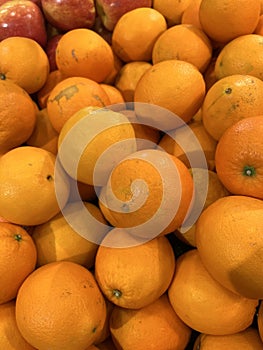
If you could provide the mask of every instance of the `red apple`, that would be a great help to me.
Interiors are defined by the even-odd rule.
[[[140,7],[152,7],[152,0],[99,0],[95,0],[96,8],[98,16],[101,18],[102,22],[106,29],[113,31],[115,25],[120,17],[127,12]]]
[[[47,44],[45,48],[45,51],[49,60],[50,67],[50,71],[53,71],[57,69],[56,58],[55,59],[56,54],[55,53],[58,42],[63,35],[64,34],[57,34],[52,37],[48,39]]]
[[[65,32],[74,29],[82,27],[83,28],[91,28],[95,21],[96,12],[94,0],[41,0],[42,8],[44,14],[47,21],[53,26]]]
[[[99,34],[102,37],[111,45],[112,41],[112,31],[107,30],[103,24],[101,18],[98,16],[96,16],[95,22],[93,28],[92,26],[92,30]]]
[[[43,47],[46,45],[47,38],[45,22],[44,16],[41,10],[37,4],[32,1],[28,0],[15,0],[11,1],[8,1],[0,6],[0,41],[6,38],[13,36],[19,36],[31,38],[37,42]]]
[[[29,0],[35,3],[41,8],[41,0]],[[0,0],[0,6],[8,1],[10,0]]]

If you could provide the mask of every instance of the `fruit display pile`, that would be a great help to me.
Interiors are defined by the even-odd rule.
[[[17,350],[263,350],[263,45],[263,0],[18,0],[0,0],[0,303],[0,350]]]

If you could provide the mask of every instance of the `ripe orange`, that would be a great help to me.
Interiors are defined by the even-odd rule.
[[[67,177],[62,168],[57,165],[56,177],[58,176],[55,182],[55,166],[56,158],[54,154],[38,147],[28,146],[22,146],[14,149],[4,154],[0,159],[0,215],[9,221],[21,225],[31,226],[40,224],[48,220],[59,212],[60,208],[58,202],[57,195],[60,199],[60,204],[63,208],[67,200],[69,193],[69,185]]]
[[[239,350],[262,350],[263,344],[259,336],[257,329],[249,327],[243,331],[234,334],[228,335],[222,335],[218,336],[216,335],[200,334],[197,338],[195,342],[193,350],[220,350],[224,349]]]
[[[112,226],[124,228],[128,229],[131,233],[147,240],[157,236],[172,232],[182,224],[186,217],[190,207],[193,194],[193,180],[186,166],[177,158],[162,151],[154,149],[147,149],[132,153],[119,162],[112,171],[107,183],[102,189],[99,196],[99,204],[103,214],[107,220]]]
[[[196,245],[203,263],[206,268],[209,272],[217,281],[230,290],[248,298],[261,299],[263,294],[262,262],[262,258],[260,253],[262,245],[262,224],[263,204],[262,200],[253,198],[248,196],[230,195],[219,199],[213,203],[205,210],[201,214],[197,221],[195,234],[196,240]]]
[[[212,58],[207,68],[203,74],[206,85],[206,91],[208,91],[213,84],[218,80],[216,76],[215,75],[215,64],[217,56],[212,56]]]
[[[38,349],[74,350],[81,350],[87,348],[92,345],[98,333],[103,327],[106,317],[106,305],[93,274],[87,269],[80,265],[72,262],[64,261],[47,264],[37,269],[32,273],[28,277],[20,288],[16,301],[16,319],[18,327],[22,335],[30,344]]]
[[[199,71],[203,73],[206,69],[212,58],[212,45],[210,40],[204,32],[204,31],[190,24],[179,24],[169,28],[158,37],[154,45],[152,53],[152,60],[153,64],[166,60],[177,59],[191,63],[197,67]]]
[[[97,199],[97,195],[96,191],[98,191],[98,189],[95,190],[94,186],[77,181],[77,184],[74,179],[69,178],[70,182],[70,193],[69,195],[68,202],[72,202],[80,200],[80,199],[84,201],[91,202],[95,202]],[[76,184],[77,186],[77,191],[76,188]]]
[[[121,91],[125,101],[128,102],[133,102],[134,100],[134,92],[136,88],[136,86],[139,80],[142,76],[148,69],[152,67],[152,65],[150,62],[142,61],[133,61],[125,64],[122,67],[119,71],[116,77],[114,84],[117,88]]]
[[[194,178],[195,190],[195,197],[194,197],[196,208],[191,210],[201,211],[198,215],[210,205],[218,199],[225,196],[229,195],[229,192],[224,186],[220,180],[216,172],[209,170],[201,168],[192,168],[188,169]],[[192,222],[190,226],[185,223],[183,227],[178,228],[175,232],[175,235],[184,242],[191,246],[196,247],[195,236],[196,222]],[[207,191],[204,198],[204,192],[206,189],[207,185]]]
[[[137,310],[127,309],[119,307],[114,307],[110,320],[110,329],[113,340],[117,347],[117,348],[129,350],[141,350],[153,348],[152,343],[155,349],[166,349],[181,350],[185,349],[189,341],[191,333],[191,329],[183,323],[174,311],[169,301],[166,292],[151,304]]]
[[[179,1],[175,0],[154,0],[153,3],[153,8],[157,10],[159,12],[165,17],[169,27],[177,24],[181,23],[182,16],[184,12],[190,4],[191,4],[192,0],[183,0]]]
[[[262,157],[263,149],[261,138],[263,130],[263,115],[242,119],[227,129],[222,136],[217,144],[215,160],[217,173],[224,186],[233,194],[246,195],[263,199],[263,190],[262,186],[263,176],[263,161]]]
[[[159,35],[166,30],[167,26],[164,16],[159,12],[153,8],[145,7],[140,7],[127,12],[120,18],[113,29],[112,38],[112,48],[116,55],[124,62],[137,61],[150,61],[152,56],[152,50],[155,42]]]
[[[112,338],[110,336],[110,327],[109,323],[113,308],[114,308],[114,304],[109,301],[109,300],[105,298],[106,306],[106,319],[104,323],[104,327],[102,329],[97,335],[95,342],[94,340],[94,345],[98,347],[99,350],[100,348],[100,344],[106,342],[108,339]]]
[[[260,14],[261,7],[260,0],[226,0],[223,2],[219,0],[202,0],[199,10],[199,17],[201,25],[203,29],[209,37],[218,42],[226,43],[240,36],[253,33],[257,25]]]
[[[43,224],[35,226],[32,233],[32,237],[35,243],[37,250],[37,265],[40,266],[51,262],[64,260],[74,262],[89,268],[93,267],[98,246],[101,240],[109,229],[106,221],[97,206],[91,203],[83,202],[83,210],[86,209],[91,214],[92,218],[87,215],[84,219],[83,211],[81,211],[80,202],[72,202],[67,204],[63,211],[59,213]],[[80,232],[76,231],[72,226],[74,214],[78,221],[82,220],[85,227],[85,236]],[[98,221],[104,224],[104,226],[97,223]],[[69,223],[67,218],[71,220]]]
[[[181,21],[182,24],[191,24],[200,29],[202,29],[201,23],[200,22],[199,13],[200,5],[202,0],[192,0],[188,6],[184,11],[182,14]]]
[[[121,110],[120,112],[126,116],[131,123],[134,130],[135,134],[137,149],[138,150],[153,148],[155,148],[159,141],[161,136],[160,130],[157,129],[153,127],[139,122],[135,112],[136,111],[127,109],[125,110]]]
[[[0,305],[0,348],[7,350],[37,350],[27,342],[22,336],[18,328],[16,323],[15,310],[15,301],[13,300]]]
[[[114,304],[124,308],[133,309],[139,309],[157,300],[167,289],[172,279],[175,268],[175,258],[172,247],[169,241],[164,235],[145,242],[133,237],[126,231],[122,229],[114,228],[106,235],[99,247],[96,255],[95,264],[95,277],[103,293],[108,300]]]
[[[257,25],[255,29],[254,34],[262,35],[263,33],[263,15],[261,14],[258,21]]]
[[[218,80],[223,77],[236,74],[251,75],[260,79],[263,79],[262,67],[263,57],[262,49],[263,39],[262,35],[256,34],[249,34],[245,35],[242,35],[231,41],[224,46],[219,53],[216,60],[215,65],[215,74]]]
[[[37,92],[37,101],[40,108],[46,108],[48,98],[50,93],[55,86],[60,82],[65,79],[65,76],[58,70],[53,70],[55,71],[51,71],[48,76],[45,83],[41,89]]]
[[[123,158],[136,150],[136,142],[134,130],[128,119],[124,114],[107,109],[101,109],[89,107],[81,109],[72,116],[64,125],[60,133],[58,142],[59,148],[59,158],[64,168],[72,178],[89,185],[102,186],[106,184],[109,175],[114,166]],[[78,163],[75,162],[78,158]]]
[[[30,94],[35,93],[42,88],[46,81],[50,70],[49,61],[46,53],[42,47],[33,39],[21,36],[12,36],[5,39],[0,42],[0,79],[5,80],[10,80],[17,84],[24,89]]]
[[[109,84],[101,83],[100,85],[106,93],[109,98],[110,101],[110,105],[125,103],[124,98],[120,90],[116,87]]]
[[[261,79],[248,75],[240,75],[238,74],[225,77],[215,82],[208,91],[204,99],[202,106],[202,118],[203,124],[206,130],[214,139],[218,141],[226,130],[226,129],[242,119],[245,118],[262,114],[263,108],[263,82]]]
[[[15,298],[20,287],[26,277],[35,269],[37,254],[35,245],[29,234],[20,226],[9,223],[0,222],[0,229],[1,242],[0,249],[0,271],[1,269],[0,280],[1,287],[0,294],[0,304],[5,303]]]
[[[222,335],[233,334],[244,330],[252,324],[258,302],[259,300],[249,299],[232,292],[225,288],[219,283],[211,277],[201,260],[197,249],[193,249],[181,255],[177,260],[177,266],[174,277],[168,290],[169,299],[172,306],[179,317],[191,328],[199,332],[216,335]]]
[[[55,154],[57,154],[58,133],[57,132],[53,127],[51,124],[49,117],[47,113],[47,109],[43,107],[43,109],[37,111],[36,116],[36,121],[34,129],[30,136],[26,141],[26,145],[42,148],[46,150]]]
[[[78,28],[69,31],[63,34],[58,43],[56,49],[56,63],[58,68],[66,77],[78,77],[76,76],[87,78],[98,82],[102,82],[112,72],[114,65],[113,53],[111,47],[105,39],[97,33],[91,29],[83,28]]]
[[[36,120],[37,109],[30,96],[25,90],[10,80],[0,80],[0,99],[1,103],[0,116],[0,123],[1,127],[0,132],[0,155],[24,143],[31,135],[35,126]]]
[[[182,118],[185,122],[189,122],[194,115],[200,108],[205,95],[205,83],[202,75],[195,66],[187,62],[173,59],[160,62],[155,64],[145,72],[139,81],[136,87],[134,97],[134,102],[138,102],[157,105],[168,110]],[[175,126],[164,123],[163,128],[165,131],[176,127]],[[140,117],[144,117],[143,110],[140,111],[140,106],[137,107],[136,112]]]
[[[187,124],[179,128],[172,130],[167,133],[163,135],[158,144],[165,151],[175,156],[181,160],[188,168],[193,167],[204,167],[213,170],[215,161],[215,153],[217,142],[212,137],[206,130],[202,122],[193,120]],[[198,165],[198,156],[202,152],[207,163],[200,161]],[[196,164],[191,164],[191,161],[193,162]]]
[[[123,62],[113,51],[113,57],[114,61],[113,68],[106,78],[103,81],[103,83],[108,84],[112,84],[113,86],[117,75],[124,63]]]
[[[47,112],[51,123],[54,129],[59,133],[65,123],[71,116],[82,108],[91,106],[104,107],[110,104],[110,99],[99,83],[89,79],[81,77],[71,77],[65,79],[57,84],[50,93],[47,102]]]

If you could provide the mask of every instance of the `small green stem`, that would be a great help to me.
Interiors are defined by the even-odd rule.
[[[15,234],[14,237],[14,239],[18,241],[19,243],[22,239],[22,236],[19,234]]]
[[[256,175],[256,171],[255,167],[251,166],[245,166],[243,169],[243,175],[245,176],[252,177]]]
[[[122,292],[120,290],[116,289],[115,288],[112,292],[114,297],[116,297],[118,299],[122,296]]]

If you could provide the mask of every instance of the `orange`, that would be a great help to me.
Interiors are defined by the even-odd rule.
[[[126,231],[122,229],[114,228],[106,235],[99,247],[96,255],[95,264],[95,277],[103,293],[108,300],[114,304],[121,307],[131,309],[139,309],[157,300],[167,289],[170,284],[175,268],[175,258],[172,247],[168,239],[164,235],[145,242],[133,237]]]
[[[113,53],[111,47],[105,39],[93,30],[85,28],[78,28],[66,32],[60,39],[56,48],[56,63],[59,70],[67,77],[74,77],[78,76],[90,79],[98,82],[102,82],[112,72],[114,65]]]
[[[158,144],[163,150],[175,156],[181,160],[188,168],[193,167],[206,167],[213,171],[215,160],[215,154],[217,142],[212,137],[206,130],[202,122],[193,120],[187,124],[181,127],[174,130],[169,131],[169,133],[164,134]],[[198,165],[198,156],[202,152],[207,163],[204,163],[201,158]]]
[[[34,129],[30,136],[26,141],[26,145],[42,148],[46,150],[55,154],[57,154],[58,133],[57,132],[53,127],[51,124],[49,117],[47,113],[47,109],[43,107],[43,109],[38,110],[36,116],[36,121]]]
[[[244,330],[252,324],[258,302],[257,300],[246,298],[230,291],[213,279],[201,261],[199,253],[197,249],[193,249],[181,255],[177,260],[177,266],[174,277],[168,290],[168,294],[170,302],[175,311],[182,321],[190,327],[195,330],[202,333],[217,335],[222,335],[233,334]]]
[[[155,64],[143,74],[136,87],[134,97],[134,102],[153,104],[166,109],[171,112],[179,116],[184,122],[189,122],[194,115],[200,108],[205,95],[205,83],[202,75],[195,66],[188,62],[173,59],[160,62]],[[143,114],[143,107],[140,112],[140,106],[134,108],[138,115],[143,118],[148,118],[148,110],[146,116]],[[167,130],[175,128],[174,124],[167,123],[163,122],[163,130]]]
[[[107,183],[100,192],[99,199],[99,204],[103,214],[112,226],[124,228],[128,229],[130,233],[145,239],[150,239],[159,235],[169,233],[175,230],[182,224],[186,217],[191,204],[193,193],[193,180],[186,166],[177,158],[162,151],[154,149],[147,149],[135,152],[121,160],[112,171]]]
[[[46,108],[48,98],[50,93],[55,86],[60,82],[65,79],[64,75],[58,70],[53,70],[55,71],[51,71],[48,76],[45,83],[41,89],[37,92],[37,101],[40,108]]]
[[[212,45],[209,38],[207,36],[202,30],[190,24],[178,24],[169,28],[159,36],[154,45],[152,53],[152,60],[153,64],[166,60],[177,59],[191,63],[197,67],[200,72],[204,72],[211,60],[212,56]]]
[[[200,210],[201,207],[201,212],[218,199],[225,196],[229,195],[229,192],[224,186],[220,180],[216,172],[209,170],[201,168],[191,168],[189,170],[192,175],[194,179],[195,187],[195,196],[196,210]],[[186,226],[178,228],[179,229],[175,231],[175,235],[184,242],[194,247],[196,247],[195,237],[196,221],[189,227]],[[207,190],[205,198],[203,192],[206,188],[207,185]],[[206,185],[206,176],[208,176],[208,182]]]
[[[106,319],[104,323],[104,327],[102,329],[97,335],[97,337],[94,343],[98,348],[99,350],[100,348],[100,344],[106,342],[109,338],[110,340],[110,327],[109,323],[113,308],[114,308],[114,304],[109,301],[109,300],[105,298],[106,306]]]
[[[114,63],[113,67],[111,71],[108,75],[103,81],[103,83],[108,84],[112,84],[113,86],[117,75],[124,63],[122,61],[113,51],[113,55]]]
[[[81,200],[85,201],[92,202],[96,201],[97,197],[97,195],[95,189],[93,185],[86,184],[78,181],[76,183],[74,179],[69,178],[70,182],[70,193],[69,195],[68,202],[73,202],[81,199]],[[77,189],[76,190],[76,186],[77,184]]]
[[[257,319],[257,325],[260,337],[262,342],[263,342],[263,305],[261,300],[260,305],[258,310]]]
[[[221,79],[214,83],[208,91],[204,99],[202,106],[202,118],[203,124],[207,132],[217,141],[221,138],[226,129],[243,118],[262,114],[263,106],[263,82],[258,78],[248,75],[232,75]]]
[[[57,84],[50,93],[47,102],[47,111],[53,128],[59,133],[65,123],[71,116],[82,108],[91,106],[104,107],[110,104],[110,99],[99,83],[84,77],[71,77],[65,79]]]
[[[167,26],[164,16],[159,12],[153,8],[145,7],[140,7],[127,12],[119,19],[114,28],[112,34],[112,48],[115,54],[124,62],[137,61],[150,61],[152,56],[152,50],[155,42],[159,35],[166,30]]]
[[[40,266],[51,262],[64,260],[74,262],[89,268],[93,267],[98,246],[101,240],[108,230],[107,224],[99,209],[93,203],[83,202],[83,210],[87,210],[91,214],[92,218],[88,216],[84,218],[83,212],[81,212],[81,207],[79,202],[72,202],[67,204],[62,213],[59,213],[43,224],[35,226],[33,230],[32,237],[35,243],[37,250],[37,265]],[[80,232],[76,231],[67,220],[69,217],[73,222],[73,214],[86,225],[85,236]],[[105,224],[100,226],[98,222]]]
[[[127,110],[122,110],[121,113],[125,115],[131,123],[135,133],[137,148],[137,150],[147,149],[151,148],[155,148],[158,143],[161,136],[160,130],[157,129],[153,127],[139,122],[134,110],[125,109]]]
[[[16,323],[15,312],[15,301],[13,300],[0,305],[0,345],[1,349],[10,350],[37,350],[29,344],[22,336],[18,328]]]
[[[212,59],[211,59],[209,64],[207,68],[203,74],[206,85],[206,91],[208,91],[213,84],[218,80],[215,74],[215,64],[217,56],[212,56]]]
[[[31,273],[20,288],[16,301],[16,319],[18,327],[22,335],[30,344],[38,349],[74,350],[81,350],[87,348],[92,345],[97,335],[103,327],[106,317],[106,305],[93,274],[87,269],[80,265],[72,262],[65,261],[52,263],[42,266]]]
[[[213,203],[205,210],[201,214],[197,221],[195,235],[197,248],[200,254],[201,259],[204,265],[209,272],[217,281],[230,290],[248,298],[261,299],[263,294],[262,261],[260,250],[262,246],[262,222],[263,204],[262,200],[253,198],[248,196],[230,195],[219,199]]]
[[[60,208],[57,197],[59,197],[62,208],[67,200],[69,192],[69,185],[67,177],[63,170],[56,162],[56,158],[54,154],[38,147],[27,146],[18,147],[4,154],[0,159],[0,215],[9,221],[21,225],[31,226],[40,224],[48,220],[59,212]],[[56,167],[56,182],[55,179],[55,165]]]
[[[101,83],[100,85],[106,93],[108,96],[110,101],[110,105],[125,103],[124,98],[120,90],[116,87],[109,84]]]
[[[242,119],[227,129],[220,139],[217,146],[215,159],[216,163],[216,170],[220,179],[226,188],[233,194],[245,195],[258,198],[263,199],[263,190],[262,186],[263,176],[263,161],[262,156],[263,148],[261,140],[261,136],[263,131],[263,115]]]
[[[194,345],[194,350],[219,350],[223,349],[240,350],[262,350],[263,344],[259,336],[257,329],[249,327],[245,330],[234,334],[228,335],[220,335],[220,336],[204,334],[200,334],[197,338]]]
[[[0,155],[15,147],[19,146],[25,142],[31,135],[35,126],[37,109],[29,94],[21,87],[10,80],[0,80],[0,99],[1,103],[0,114],[0,123],[1,127],[0,134]]]
[[[250,75],[258,78],[263,79],[262,67],[263,57],[262,49],[263,39],[262,35],[256,34],[248,34],[240,36],[226,44],[220,51],[216,60],[215,67],[215,74],[218,79],[222,78],[226,76],[237,74]]]
[[[209,37],[218,42],[226,43],[240,36],[253,33],[257,25],[260,14],[261,7],[260,0],[226,0],[223,2],[219,0],[202,0],[199,10],[199,17],[201,25],[203,29]]]
[[[60,133],[58,142],[59,150],[58,154],[63,167],[71,177],[86,184],[97,186],[104,186],[111,171],[118,162],[123,158],[136,150],[136,143],[134,130],[128,119],[124,114],[113,111],[109,109],[101,109],[88,107],[79,110],[64,125]],[[78,158],[78,163],[75,162]]]
[[[152,65],[150,62],[142,61],[133,61],[131,62],[125,63],[119,71],[116,77],[114,84],[121,92],[126,102],[133,102],[134,100],[134,92],[137,84],[139,80],[142,76],[148,69],[152,67]]]
[[[17,84],[24,89],[30,94],[35,93],[42,88],[46,81],[50,70],[49,61],[46,53],[42,47],[33,39],[21,36],[11,36],[1,41],[0,46],[0,79],[5,80],[10,80]]]
[[[257,25],[254,31],[254,34],[262,35],[263,33],[263,14],[261,14],[258,21]],[[263,2],[262,3],[263,5]]]
[[[202,29],[201,23],[200,22],[199,13],[200,5],[202,0],[192,0],[188,6],[184,11],[182,14],[181,21],[182,24],[191,24],[200,29]]]
[[[153,8],[157,10],[159,12],[165,17],[169,27],[174,25],[177,24],[181,23],[181,19],[184,12],[190,4],[191,4],[192,0],[179,0],[181,1],[175,0],[154,0],[153,3]]]
[[[96,4],[96,10],[98,15],[102,20],[104,28],[106,28],[108,32],[112,32],[116,23],[120,17],[126,13],[127,12],[139,7],[151,7],[152,3],[152,0],[143,0],[138,2],[134,1],[129,1],[124,4],[124,6],[121,5],[123,4],[115,3],[111,3],[107,4],[102,1],[98,1]],[[110,12],[114,15],[107,16],[107,14],[105,14],[104,9],[108,8],[109,6],[110,8]]]
[[[20,226],[4,222],[0,222],[0,229],[1,242],[0,251],[0,272],[1,270],[0,279],[1,288],[0,293],[0,305],[15,298],[20,287],[26,277],[35,269],[37,254],[35,245],[29,234]]]
[[[113,340],[117,347],[117,348],[129,350],[160,349],[164,350],[166,349],[181,350],[185,349],[190,339],[191,329],[183,323],[174,311],[168,299],[167,294],[163,294],[154,302],[138,310],[126,309],[119,307],[114,307],[110,320],[110,329]]]

